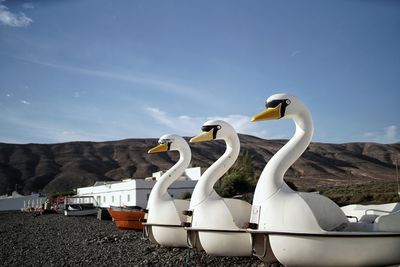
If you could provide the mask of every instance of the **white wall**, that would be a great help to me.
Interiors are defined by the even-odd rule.
[[[201,176],[201,168],[199,167],[193,167],[195,168],[190,168],[186,169],[184,174],[191,180],[198,181]]]
[[[41,198],[37,195],[33,195],[31,196],[25,196],[9,198],[1,198],[0,201],[0,211],[13,211],[20,210],[25,207],[24,206],[24,200],[26,205],[28,204],[28,200],[32,206],[34,202],[34,206],[35,208],[38,203],[44,203],[46,198],[41,197]]]
[[[93,196],[100,207],[107,208],[111,206],[137,206],[146,207],[147,203],[147,194],[149,194],[156,181],[152,181],[138,180],[132,179],[130,180],[125,180],[117,183],[113,183],[104,185],[80,188],[77,189],[77,195],[88,196]]]
[[[181,198],[183,194],[187,192],[192,193],[194,188],[197,183],[197,181],[175,181],[168,189],[168,193],[174,198],[179,199]]]
[[[153,187],[156,181],[148,181],[140,179],[134,180],[126,180],[116,183],[89,187],[79,188],[77,190],[77,195],[84,196],[94,196],[98,206],[103,208],[107,208],[111,206],[139,206],[145,208],[147,205],[148,198]],[[177,181],[172,184],[168,190],[169,194],[176,198],[181,198],[184,193],[188,192],[192,193],[197,181],[187,180],[182,181]]]
[[[198,181],[201,176],[201,168],[199,167],[194,167],[192,168],[187,168],[183,174],[178,180],[194,180]],[[160,171],[152,174],[152,177],[156,178],[157,181],[165,172],[166,171]]]

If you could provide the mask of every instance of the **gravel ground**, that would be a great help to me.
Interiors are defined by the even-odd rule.
[[[142,232],[118,230],[111,221],[100,221],[93,217],[66,217],[60,214],[47,214],[35,217],[31,214],[25,213],[0,213],[0,265],[5,266],[123,266],[264,266],[256,257],[220,257],[210,256],[204,253],[195,254],[192,250],[185,248],[166,248],[155,245],[144,239]]]

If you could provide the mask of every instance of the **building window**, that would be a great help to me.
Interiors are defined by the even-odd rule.
[[[128,203],[130,200],[130,195],[128,193],[127,198]]]
[[[114,202],[114,196],[112,196],[112,202]]]
[[[103,196],[103,202],[106,202],[106,196]]]

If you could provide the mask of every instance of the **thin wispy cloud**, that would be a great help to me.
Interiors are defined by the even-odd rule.
[[[25,3],[21,6],[25,9],[34,9],[34,4],[30,2],[27,2]]]
[[[380,142],[387,143],[391,143],[398,142],[399,140],[398,131],[398,127],[395,125],[390,125],[380,130],[376,131],[367,132],[363,134],[363,139],[366,141]]]
[[[192,98],[197,99],[204,96],[200,91],[190,86],[183,85],[169,81],[164,80],[151,77],[144,75],[140,75],[131,73],[127,73],[117,72],[106,70],[98,70],[65,65],[35,60],[31,60],[17,57],[13,57],[20,60],[31,63],[49,67],[59,69],[84,75],[92,76],[119,81],[128,82],[138,85],[142,85],[147,87],[146,90],[160,91],[164,92],[177,94],[183,96]]]
[[[295,50],[297,51],[293,51],[291,54],[291,57],[294,57],[301,53],[301,51],[299,50]]]
[[[165,126],[174,131],[178,134],[187,135],[192,135],[197,133],[200,129],[201,125],[205,122],[209,120],[223,120],[231,124],[235,129],[239,133],[247,134],[264,138],[277,138],[271,136],[267,131],[256,124],[250,122],[251,118],[248,116],[236,114],[236,115],[219,116],[199,117],[193,117],[186,115],[176,116],[172,116],[161,110],[157,108],[151,107],[147,107],[146,110],[149,115],[159,123]]]
[[[178,126],[174,121],[174,118],[170,118],[165,112],[157,108],[149,107],[145,109],[148,111],[148,114],[162,124],[163,124],[173,129],[178,129]],[[182,116],[178,118],[185,123],[184,127],[179,127],[180,128],[184,131],[190,131],[193,129],[190,121],[185,121],[190,118],[187,116]]]
[[[28,101],[24,100],[20,100],[21,103],[26,105],[30,105],[31,103]]]
[[[395,141],[397,136],[397,126],[393,125],[389,126],[384,129],[385,134],[387,139],[390,140]]]
[[[0,143],[11,143],[13,144],[20,143],[20,140],[16,138],[11,137],[11,138],[7,136],[1,136],[0,134]]]
[[[6,94],[7,97],[11,97],[13,95],[11,94]]]
[[[22,12],[21,12],[17,14],[10,11],[9,10],[3,3],[5,3],[5,0],[0,0],[0,25],[5,25],[13,27],[26,27],[30,25],[33,21],[32,19],[28,17]]]
[[[28,135],[23,138],[14,137],[12,138],[4,136],[0,136],[2,142],[17,143],[44,142],[40,140],[46,140],[45,143],[77,141],[107,141],[118,136],[118,129],[107,129],[100,132],[99,128],[105,129],[105,125],[94,125],[97,123],[93,123],[93,130],[88,130],[76,129],[70,126],[69,127],[65,121],[54,121],[42,119],[29,119],[23,116],[12,113],[0,113],[0,120],[4,126],[4,124],[8,124],[18,128],[26,129]]]

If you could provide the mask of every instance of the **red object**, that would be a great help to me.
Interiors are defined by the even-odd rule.
[[[130,230],[143,230],[143,222],[145,213],[142,211],[138,209],[131,208],[115,207],[109,207],[108,211],[114,220],[114,221],[116,225],[119,229]]]

